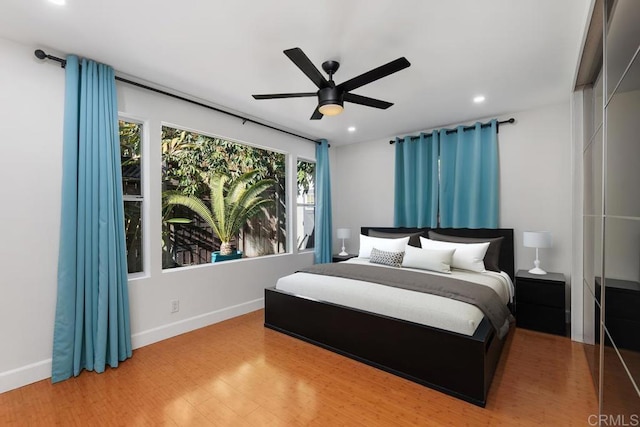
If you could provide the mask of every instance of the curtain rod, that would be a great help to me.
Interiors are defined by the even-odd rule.
[[[122,82],[150,91],[177,99],[224,114],[237,118],[243,121],[243,125],[247,122],[253,123],[270,129],[319,144],[321,143],[318,140],[307,137],[279,128],[233,113],[209,105],[169,92],[149,86],[115,75],[115,79]],[[37,49],[34,53],[37,58],[42,60],[49,59],[60,63],[62,68],[66,68],[66,60],[47,54],[42,49]]]
[[[502,121],[497,122],[497,130],[499,130],[499,125],[504,124],[512,124],[516,121],[515,120],[514,118],[510,118],[510,119]],[[475,126],[465,126],[462,131],[465,131],[470,130],[475,128]],[[448,130],[447,129],[446,134],[450,134],[454,133],[458,131],[457,129],[451,129],[453,130]],[[482,128],[488,127],[492,124],[488,123],[486,123],[481,125]],[[418,136],[409,136],[409,138],[414,139],[416,139],[420,137]],[[392,140],[389,141],[390,144],[394,144],[396,142]],[[428,136],[432,135],[432,133],[428,133],[424,136]]]

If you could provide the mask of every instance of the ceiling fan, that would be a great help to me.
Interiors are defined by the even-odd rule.
[[[322,68],[329,76],[329,81],[324,77],[300,48],[284,49],[284,53],[318,88],[318,92],[291,93],[252,95],[256,99],[271,99],[305,97],[318,97],[318,104],[310,119],[319,121],[325,114],[330,116],[340,114],[343,110],[343,102],[349,102],[380,109],[388,109],[393,103],[350,93],[353,90],[406,68],[411,65],[407,59],[402,57],[360,75],[337,85],[333,80],[333,76],[339,68],[339,62],[330,60],[323,62]]]

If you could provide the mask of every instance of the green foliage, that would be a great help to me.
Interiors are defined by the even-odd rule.
[[[269,179],[257,179],[259,172],[255,170],[243,174],[232,180],[226,175],[218,173],[210,174],[207,184],[209,190],[210,206],[203,200],[195,196],[182,193],[178,191],[168,191],[164,193],[164,202],[166,206],[180,205],[188,208],[198,215],[208,224],[223,243],[228,243],[237,235],[247,220],[260,213],[263,208],[274,203],[274,201],[263,197],[263,193],[274,185],[276,181]]]
[[[127,254],[128,272],[131,273],[142,271],[142,238],[141,215],[141,202],[127,201],[124,204],[124,224],[127,247]],[[121,159],[123,169],[128,168],[136,169],[140,164],[141,132],[141,124],[122,121],[119,121],[119,128]],[[129,176],[123,176],[123,192],[126,194],[139,194],[139,178],[133,178]]]
[[[209,191],[207,183],[211,173],[217,173],[234,179],[249,171],[256,171],[256,179],[272,179],[284,188],[285,174],[285,155],[275,152],[252,147],[234,142],[163,126],[162,131],[163,163],[163,182],[165,190],[176,190],[186,195],[192,195],[204,199]]]
[[[200,257],[197,247],[207,247],[203,240],[192,239],[195,229],[201,229],[208,233],[209,223],[193,209],[186,207],[186,203],[191,203],[194,208],[199,209],[193,202],[182,199],[183,204],[167,205],[167,197],[180,195],[193,197],[203,202],[213,215],[211,179],[214,175],[226,176],[231,183],[247,172],[255,173],[253,181],[267,180],[272,184],[263,194],[264,198],[272,201],[260,205],[257,210],[265,213],[264,220],[256,217],[254,221],[244,221],[240,227],[242,231],[242,249],[247,254],[266,254],[285,250],[286,236],[286,209],[285,176],[286,158],[284,154],[239,143],[170,127],[164,126],[162,132],[163,241],[167,251],[175,259],[180,259],[182,253],[191,252],[194,258]],[[219,234],[211,227],[214,235]],[[210,242],[212,248],[216,239]]]
[[[311,184],[315,183],[315,168],[316,164],[312,162],[298,160],[297,165],[297,179],[298,193],[302,192],[304,194],[308,193]]]
[[[139,165],[140,161],[141,147],[141,139],[142,125],[137,123],[128,122],[120,120],[119,124],[120,148],[123,167],[133,164]]]

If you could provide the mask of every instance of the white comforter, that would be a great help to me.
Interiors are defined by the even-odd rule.
[[[279,279],[275,288],[308,298],[342,305],[434,327],[470,336],[474,333],[484,316],[478,308],[470,304],[443,297],[363,281],[305,273],[296,273]],[[486,272],[478,273],[460,270],[452,270],[452,275],[416,269],[407,269],[428,274],[449,276],[476,283],[480,286],[489,286],[494,290],[505,304],[512,300],[514,291],[513,284],[507,273]],[[368,259],[354,258],[344,262],[370,265],[373,268],[396,268],[370,263]]]

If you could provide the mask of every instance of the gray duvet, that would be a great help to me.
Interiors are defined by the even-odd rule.
[[[427,293],[452,299],[471,304],[480,309],[494,327],[499,338],[503,338],[508,332],[510,322],[513,318],[507,306],[503,304],[499,297],[491,288],[454,278],[441,275],[428,275],[399,268],[372,268],[371,266],[345,263],[331,263],[314,265],[301,270],[299,272],[338,277],[369,282],[420,292]]]

